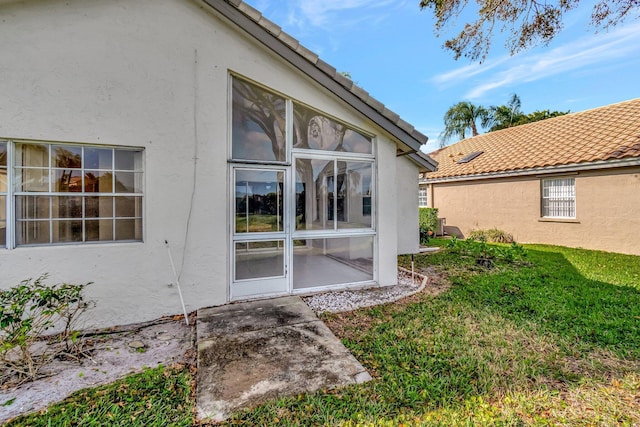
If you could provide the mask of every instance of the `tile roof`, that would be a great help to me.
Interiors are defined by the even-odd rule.
[[[586,165],[593,162],[632,158],[640,158],[640,98],[598,108],[475,136],[430,153],[431,157],[438,161],[438,170],[424,175],[426,180],[467,177],[480,174],[503,173],[557,166],[572,165]],[[457,163],[461,158],[475,152],[484,152],[467,163]]]
[[[406,155],[422,167],[428,170],[434,170],[437,164],[433,159],[420,153],[420,146],[426,143],[428,138],[376,99],[370,96],[368,92],[354,84],[352,80],[339,73],[335,68],[322,60],[314,53],[300,44],[298,40],[283,31],[281,27],[266,18],[256,9],[240,0],[204,0],[204,2],[246,31],[259,41],[322,85],[391,134],[398,141],[403,145],[402,155]]]

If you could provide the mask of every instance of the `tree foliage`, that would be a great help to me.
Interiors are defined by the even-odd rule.
[[[461,139],[465,138],[467,130],[471,130],[472,137],[478,135],[477,120],[480,120],[483,127],[489,123],[490,117],[490,113],[486,108],[479,106],[467,101],[462,101],[449,108],[445,114],[444,119],[445,129],[440,136],[440,143],[442,148],[452,136],[457,136]]]
[[[518,94],[512,94],[506,105],[492,106],[488,108],[490,116],[487,122],[489,131],[494,131],[547,119],[567,114],[570,112],[566,112],[545,110],[537,110],[531,113],[525,114],[521,109],[521,102]]]
[[[473,61],[485,59],[490,49],[494,31],[502,32],[508,34],[505,46],[512,55],[539,44],[547,45],[563,28],[563,18],[566,13],[578,7],[580,0],[476,0],[478,10],[476,21],[465,24],[463,29],[455,36],[445,41],[443,47],[453,53],[455,58],[466,57]],[[640,0],[596,0],[592,10],[590,23],[597,30],[616,26],[630,16],[638,16],[637,12],[640,7]],[[436,33],[440,36],[444,29],[452,25],[464,10],[469,7],[469,0],[420,0],[420,9],[429,9],[434,13]]]
[[[458,103],[449,108],[445,114],[444,119],[445,129],[440,136],[440,147],[444,147],[453,136],[458,136],[460,140],[465,139],[467,130],[471,130],[472,137],[478,135],[477,121],[480,120],[481,126],[490,132],[568,114],[569,112],[542,110],[537,110],[528,114],[521,111],[521,100],[517,94],[512,94],[508,102],[502,105],[485,107],[464,101]]]

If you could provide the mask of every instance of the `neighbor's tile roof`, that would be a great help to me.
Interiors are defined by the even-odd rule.
[[[433,159],[420,152],[420,146],[426,143],[428,138],[378,100],[370,96],[368,92],[356,85],[332,66],[319,58],[318,55],[301,45],[295,38],[283,31],[281,27],[266,18],[257,10],[241,0],[203,0],[208,4],[278,54],[321,84],[376,123],[409,148],[404,154],[420,165],[428,170],[435,170],[436,164]],[[231,6],[231,10],[225,6]],[[311,66],[310,70],[307,65]]]
[[[424,178],[429,179],[460,177],[472,175],[524,170],[554,166],[569,165],[634,157],[640,158],[640,98],[632,100],[506,129],[472,137],[430,153],[431,157],[439,163],[437,171],[424,174]],[[475,152],[484,152],[467,163],[457,163],[461,158]]]

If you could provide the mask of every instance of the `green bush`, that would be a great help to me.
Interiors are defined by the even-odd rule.
[[[37,278],[24,280],[19,285],[0,292],[0,364],[3,373],[0,377],[0,384],[13,375],[17,375],[19,381],[37,379],[39,369],[61,352],[74,353],[80,348],[77,347],[78,333],[73,330],[78,318],[86,310],[95,304],[91,301],[84,301],[83,290],[90,283],[78,285],[64,283],[52,285],[45,284],[46,274]],[[61,332],[49,340],[61,344],[61,347],[50,347],[45,351],[34,351],[34,344],[53,328],[58,328]]]
[[[476,264],[490,269],[494,264],[494,260],[499,260],[511,263],[522,262],[527,256],[526,250],[515,242],[511,242],[510,246],[493,245],[487,244],[486,240],[481,238],[477,240],[470,238],[466,240],[460,240],[453,236],[446,246],[449,252],[471,257],[475,259]]]
[[[513,243],[514,240],[512,235],[502,230],[495,228],[485,230],[481,229],[475,230],[471,230],[467,238],[475,240],[490,242],[501,243]]]
[[[419,208],[419,217],[420,239],[420,244],[426,244],[430,237],[434,236],[437,230],[438,226],[438,208]]]

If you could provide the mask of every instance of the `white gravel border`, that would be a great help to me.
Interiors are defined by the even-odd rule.
[[[400,267],[398,269],[398,283],[394,286],[372,288],[368,289],[328,292],[305,297],[302,298],[308,306],[317,314],[325,312],[338,313],[397,301],[403,298],[408,297],[422,291],[425,287],[428,281],[428,277],[416,272],[413,273],[413,281],[411,271]]]

